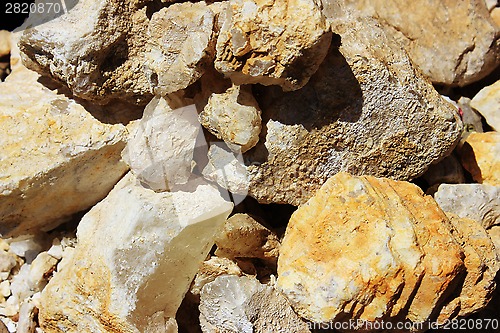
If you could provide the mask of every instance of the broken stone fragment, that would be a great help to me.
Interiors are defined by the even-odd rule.
[[[467,218],[475,220],[485,228],[489,228],[494,225],[500,225],[500,187],[482,184],[441,184],[434,196],[435,200],[443,211],[455,214],[461,218]]]
[[[148,6],[153,2],[133,0],[120,1],[116,0],[81,0],[68,13],[41,25],[25,30],[20,42],[20,48],[23,54],[23,61],[27,67],[47,76],[51,76],[67,85],[75,96],[103,104],[115,100],[121,100],[136,104],[146,104],[151,98],[150,87],[143,69],[146,49],[148,18]]]
[[[275,262],[278,257],[280,244],[277,236],[270,230],[258,222],[253,218],[246,214],[235,214],[226,221],[223,228],[216,238],[215,243],[217,246],[216,255],[221,257],[234,258],[258,258],[266,261]]]
[[[495,289],[495,277],[500,267],[500,257],[498,257],[494,244],[486,231],[482,225],[476,221],[468,218],[462,218],[453,214],[449,215],[452,227],[451,231],[455,239],[459,242],[465,253],[465,257],[464,262],[467,272],[461,287],[458,291],[459,295],[446,304],[441,311],[439,316],[438,321],[444,323],[447,319],[466,316],[484,308],[490,300]]]
[[[194,295],[199,295],[204,285],[215,280],[218,276],[225,275],[231,275],[240,276],[244,275],[242,271],[236,263],[228,258],[212,256],[211,258],[203,262],[200,266],[196,276],[190,289],[190,292]]]
[[[455,289],[460,287],[465,270],[463,250],[452,234],[449,220],[430,196],[425,196],[417,186],[411,183],[367,176],[356,177],[345,173],[339,173],[327,181],[315,195],[292,215],[283,240],[278,261],[278,286],[289,299],[295,311],[302,317],[317,323],[326,323],[340,320],[357,319],[371,323],[381,320],[422,322],[434,319],[436,313]]]
[[[467,138],[465,142],[459,151],[463,167],[472,175],[474,180],[480,183],[496,186],[500,186],[500,133],[496,132],[488,132],[484,133],[471,133]]]
[[[0,30],[0,58],[4,57],[9,55],[11,50],[11,32],[9,31],[4,30]]]
[[[151,49],[146,55],[146,73],[153,92],[157,95],[163,96],[187,87],[201,77],[206,67],[213,59],[215,51],[215,42],[212,38],[215,15],[206,3],[202,1],[194,3],[189,2],[173,4],[153,14],[148,29],[149,38],[148,45]]]
[[[222,146],[225,144],[215,143],[210,146],[208,153],[208,162],[202,172],[204,177],[208,180],[216,182],[219,185],[235,194],[239,194],[238,200],[241,201],[244,199],[240,197],[248,193],[249,179],[248,173],[241,154],[235,153]]]
[[[414,63],[433,83],[464,86],[481,79],[490,73],[497,67],[500,55],[500,34],[498,29],[492,21],[484,0],[468,0],[461,2],[437,0],[419,0],[410,2],[403,0],[346,0],[347,4],[358,14],[373,16],[379,19],[386,33],[397,39],[405,48]],[[337,15],[335,11],[325,11],[328,17],[335,21]],[[329,2],[324,1],[327,7]]]
[[[273,0],[265,1],[243,0],[230,0],[225,19],[217,40],[217,51],[215,65],[216,69],[230,78],[237,85],[257,83],[265,85],[279,85],[286,91],[299,89],[304,86],[317,69],[327,53],[331,38],[331,33],[325,19],[317,2],[313,0]]]
[[[493,84],[484,88],[477,93],[471,101],[471,106],[480,113],[485,118],[487,123],[496,131],[500,131],[500,79]]]
[[[194,106],[188,106],[173,110],[165,98],[155,97],[146,107],[143,117],[132,134],[122,154],[125,161],[135,175],[143,184],[156,191],[163,191],[171,189],[178,185],[186,184],[192,175],[193,161],[193,156],[200,127],[197,119],[198,115]]]
[[[55,274],[42,293],[39,318],[41,327],[45,333],[65,332],[112,332],[123,333],[155,332],[162,333],[169,332],[166,327],[172,324],[172,320],[199,267],[213,245],[215,234],[223,224],[232,209],[232,204],[224,200],[215,187],[205,184],[194,186],[191,192],[178,191],[157,193],[139,185],[133,174],[129,174],[119,182],[106,198],[91,209],[83,218],[78,227],[78,243],[74,253],[62,271]]]
[[[221,94],[214,93],[209,97],[208,102],[199,116],[200,121],[202,125],[218,138],[223,140],[231,148],[234,144],[243,153],[255,146],[258,142],[261,129],[261,111],[257,102],[252,94],[250,86],[233,86],[225,92]]]
[[[63,222],[73,214],[90,207],[103,198],[127,170],[127,165],[121,161],[120,154],[125,145],[127,134],[126,127],[120,124],[113,125],[100,122],[82,105],[62,94],[50,90],[38,82],[39,75],[24,68],[17,68],[0,86],[0,133],[0,233],[4,236],[36,232],[41,229],[48,230]],[[96,117],[102,118],[94,112]]]
[[[334,45],[316,73],[305,87],[297,91],[284,93],[277,87],[264,87],[256,96],[262,111],[265,140],[261,139],[255,148],[244,154],[248,167],[250,181],[249,194],[263,203],[286,203],[297,205],[304,203],[328,178],[343,170],[358,175],[365,174],[404,180],[412,179],[420,175],[434,162],[449,154],[459,140],[462,130],[462,125],[455,107],[443,100],[433,87],[413,66],[407,55],[395,41],[386,35],[379,25],[371,18],[359,18],[343,21],[339,19],[333,29],[341,38],[340,48]]]
[[[271,286],[262,284],[255,278],[224,275],[217,278],[203,287],[200,299],[200,318],[201,328],[204,333],[214,333],[218,332],[233,333],[251,333],[255,332],[264,333],[278,332],[283,333],[287,332],[300,333],[310,332],[306,324],[295,314],[284,296]]]
[[[494,226],[487,230],[487,231],[492,240],[495,245],[496,251],[498,256],[500,257],[500,226]]]

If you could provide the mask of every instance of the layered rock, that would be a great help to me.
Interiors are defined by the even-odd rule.
[[[479,93],[475,95],[471,102],[471,106],[479,112],[485,118],[487,123],[494,129],[499,132],[500,128],[500,80],[490,86],[483,88]]]
[[[498,28],[492,21],[484,0],[468,0],[460,3],[452,0],[421,0],[409,2],[402,0],[345,0],[345,2],[358,13],[377,17],[383,25],[386,32],[401,42],[409,54],[412,60],[432,82],[442,84],[463,86],[479,80],[489,74],[497,67],[500,55],[500,36]],[[333,21],[338,13],[333,10],[325,10]],[[325,1],[327,8],[332,5]]]
[[[441,184],[434,196],[436,201],[443,211],[447,213],[452,213],[462,218],[467,218],[472,219],[478,222],[485,228],[489,228],[494,225],[500,225],[500,187],[481,184]]]
[[[208,63],[212,61],[215,53],[215,41],[212,37],[214,26],[215,15],[204,1],[195,3],[189,2],[185,3],[173,4],[154,13],[148,28],[149,34],[148,45],[151,49],[146,55],[146,73],[153,92],[157,95],[165,95],[183,89],[201,77]]]
[[[106,195],[127,170],[126,164],[121,161],[120,152],[124,148],[127,135],[126,127],[120,124],[113,125],[100,122],[82,105],[62,94],[50,90],[37,82],[39,75],[21,67],[16,69],[0,87],[0,131],[2,135],[0,142],[0,233],[4,236],[35,232],[40,229],[49,229],[64,221],[73,214],[90,207],[106,196]],[[106,116],[94,115],[105,120]]]
[[[143,69],[146,47],[148,22],[146,1],[134,0],[121,1],[115,0],[82,0],[68,13],[39,26],[25,30],[20,42],[20,48],[24,55],[23,61],[29,68],[54,78],[66,84],[76,96],[100,103],[105,103],[117,99],[139,104],[144,104],[151,99],[150,88]]]
[[[295,90],[304,86],[323,60],[330,44],[331,33],[318,3],[312,0],[272,0],[268,1],[240,0],[230,0],[224,22],[217,40],[217,49],[215,65],[216,69],[230,78],[236,85],[258,83],[265,85],[279,85],[285,90]]]
[[[471,133],[467,138],[465,142],[459,151],[461,158],[462,164],[467,171],[471,174],[474,180],[478,182],[495,186],[500,186],[500,133],[496,132],[487,132],[485,133]]]
[[[257,144],[261,130],[261,111],[257,102],[252,94],[250,86],[233,86],[225,92],[221,94],[213,94],[209,97],[208,102],[199,116],[201,124],[206,128],[214,135],[225,142],[231,147],[238,149],[242,152],[246,152]]]
[[[223,228],[216,238],[215,243],[217,246],[216,255],[221,257],[236,258],[258,258],[266,261],[275,262],[278,257],[280,244],[277,236],[270,230],[258,222],[253,218],[246,214],[235,214],[226,221]]]
[[[355,177],[345,173],[340,173],[327,181],[315,195],[292,215],[283,240],[278,261],[278,287],[285,293],[297,313],[303,317],[317,323],[358,319],[373,323],[378,320],[423,322],[436,319],[438,312],[442,313],[440,319],[469,314],[484,306],[488,301],[494,286],[493,279],[499,266],[491,252],[492,245],[481,226],[473,221],[451,223],[431,197],[424,195],[418,187],[410,183],[368,176]]]
[[[326,59],[305,87],[295,92],[283,93],[280,88],[268,88],[259,92],[258,102],[263,111],[263,122],[265,129],[257,146],[246,154],[247,162],[257,164],[248,167],[250,178],[249,193],[263,203],[288,203],[296,205],[303,203],[330,177],[343,170],[355,174],[368,174],[406,180],[419,176],[431,164],[449,153],[459,139],[462,128],[458,114],[453,106],[442,99],[432,86],[414,68],[408,56],[394,40],[387,36],[379,25],[371,19],[359,18],[338,22],[332,29],[341,36],[341,48],[332,47]]]
[[[232,204],[225,201],[214,187],[202,183],[190,191],[156,193],[139,185],[131,173],[122,179],[105,199],[91,209],[84,217],[78,227],[78,244],[69,264],[54,276],[42,293],[39,319],[43,332],[91,332],[95,331],[132,332],[169,332],[175,314],[200,264],[207,255],[213,244],[215,233],[222,225],[232,209]]]
[[[200,320],[202,331],[206,333],[214,332],[243,333],[263,332],[267,333],[276,332],[284,333],[289,332],[310,332],[306,324],[295,314],[284,296],[271,286],[261,284],[255,278],[231,276],[220,276],[212,282],[206,284],[202,290],[200,300]]]
[[[186,184],[191,176],[193,167],[193,157],[197,138],[201,127],[197,120],[197,113],[194,106],[188,106],[177,109],[170,107],[169,102],[163,98],[155,97],[146,107],[143,117],[136,128],[123,152],[124,159],[138,179],[148,187],[158,191],[168,190],[178,185]]]

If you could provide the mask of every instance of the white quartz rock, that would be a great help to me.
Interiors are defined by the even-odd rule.
[[[500,224],[500,187],[483,184],[441,184],[434,196],[435,200],[443,211],[455,214],[462,218],[469,218],[477,221],[482,224],[485,228]]]
[[[190,192],[186,191],[156,193],[139,185],[134,175],[130,173],[119,182],[106,198],[95,206],[83,217],[77,232],[78,242],[74,253],[62,271],[55,274],[42,293],[41,306],[39,315],[41,327],[46,333],[71,331],[79,332],[167,332],[167,318],[173,318],[199,267],[213,245],[215,234],[222,225],[232,209],[232,204],[225,201],[214,186],[201,183]],[[65,321],[58,320],[64,315]]]
[[[156,191],[163,191],[171,189],[177,185],[186,184],[192,174],[193,156],[197,137],[201,127],[197,119],[197,113],[194,106],[188,106],[173,110],[166,99],[157,97],[148,104],[145,110],[144,115],[123,152],[123,158],[130,167],[132,171],[141,182]]]

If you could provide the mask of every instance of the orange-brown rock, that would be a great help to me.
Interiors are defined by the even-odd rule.
[[[407,320],[418,322],[435,319],[442,307],[453,302],[455,289],[462,288],[458,303],[465,314],[478,309],[486,304],[494,287],[491,278],[498,268],[491,260],[492,242],[478,240],[471,241],[464,250],[460,244],[478,234],[484,234],[478,225],[462,227],[451,223],[432,198],[424,195],[420,189],[411,183],[367,176],[355,177],[345,173],[339,173],[327,181],[315,195],[292,215],[280,251],[278,263],[278,285],[291,302],[295,310],[306,319],[320,323],[351,319],[360,319],[372,322],[379,320]],[[474,279],[482,274],[486,277],[484,291],[478,292],[483,286]],[[487,268],[487,273],[482,273],[478,268],[480,263]],[[490,252],[477,254],[482,247]],[[466,268],[472,271],[466,276]],[[481,261],[483,255],[489,260]]]
[[[488,184],[496,186],[500,186],[500,133],[496,132],[488,132],[484,133],[471,133],[467,138],[463,146],[461,147],[460,152],[462,163],[465,169],[470,172],[474,180],[480,183]]]

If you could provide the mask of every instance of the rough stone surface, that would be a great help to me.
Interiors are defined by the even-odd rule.
[[[488,228],[494,225],[500,225],[500,187],[481,184],[441,184],[434,196],[435,200],[443,211],[455,214],[462,218],[467,218],[472,219],[480,223],[484,228]]]
[[[459,316],[466,316],[484,308],[490,300],[495,289],[495,277],[500,267],[500,257],[497,256],[495,246],[488,234],[482,225],[476,221],[466,218],[461,218],[455,215],[449,216],[452,227],[452,233],[454,237],[460,244],[464,251],[465,255],[464,263],[466,267],[467,273],[460,290],[460,294],[443,307],[439,316],[441,323],[447,319]]]
[[[280,244],[277,236],[270,230],[258,222],[253,218],[246,214],[235,214],[226,221],[223,228],[216,238],[215,243],[217,247],[215,254],[220,257],[237,258],[257,258],[275,262],[278,257]]]
[[[462,111],[462,120],[464,124],[464,130],[471,132],[483,132],[482,116],[475,110],[471,106],[471,99],[465,97],[461,97],[458,101],[457,105]]]
[[[500,256],[500,226],[493,226],[493,227],[487,230],[488,234],[492,240],[495,245],[496,251],[498,256]]]
[[[468,0],[461,2],[450,0],[419,0],[410,2],[403,0],[345,0],[347,4],[354,8],[357,12],[379,18],[387,33],[399,40],[408,52],[412,60],[432,82],[442,84],[463,86],[479,80],[487,75],[497,67],[500,57],[500,35],[498,27],[493,23],[483,0]],[[328,16],[335,20],[335,11]]]
[[[471,174],[474,180],[480,183],[492,185],[496,186],[500,186],[500,133],[496,132],[488,132],[484,133],[471,133],[467,138],[465,142],[459,151],[461,158],[462,164],[467,171]]]
[[[218,190],[210,185],[200,184],[190,192],[174,192],[156,193],[139,185],[131,173],[119,182],[106,198],[91,209],[84,217],[78,227],[78,243],[74,254],[63,271],[56,273],[43,291],[39,317],[41,326],[45,333],[60,332],[167,332],[166,320],[173,318],[201,263],[211,249],[216,231],[221,227],[232,209],[232,204],[225,201],[219,194]]]
[[[5,236],[33,232],[39,229],[48,229],[55,226],[72,214],[90,207],[103,198],[127,170],[126,164],[121,161],[120,152],[124,148],[127,135],[126,127],[120,124],[113,125],[100,122],[82,105],[62,94],[52,91],[37,82],[38,75],[24,68],[18,68],[0,86],[0,131],[2,135],[0,139],[0,234]]]
[[[199,116],[201,124],[217,137],[225,141],[228,146],[236,145],[236,148],[240,148],[240,152],[245,152],[255,146],[259,139],[259,134],[261,130],[261,111],[257,102],[252,94],[250,86],[233,86],[225,92],[221,94],[212,94],[209,99],[207,104]]]
[[[236,85],[258,83],[265,85],[279,85],[285,90],[296,90],[305,85],[311,76],[315,72],[327,53],[331,38],[331,34],[320,6],[315,0],[230,0],[226,17],[217,40],[217,51],[215,65],[216,69],[230,78]]]
[[[20,42],[20,48],[23,54],[23,61],[27,67],[54,78],[66,84],[76,96],[103,104],[118,99],[138,104],[146,104],[151,98],[149,84],[143,69],[146,47],[148,22],[146,1],[136,0],[121,1],[117,0],[81,0],[70,12],[35,28],[25,30]]]
[[[218,276],[225,275],[231,275],[240,276],[244,275],[242,271],[236,263],[228,258],[212,256],[211,258],[205,261],[201,264],[197,274],[189,291],[194,295],[199,295],[204,285],[215,280]]]
[[[432,319],[445,300],[460,283],[464,272],[464,252],[453,236],[449,220],[430,196],[425,196],[418,187],[410,183],[368,176],[355,177],[345,173],[340,173],[328,180],[312,198],[292,215],[283,240],[278,261],[278,286],[290,300],[295,311],[302,317],[319,323],[337,320],[360,319],[372,322],[378,320],[408,320],[419,322]]]
[[[325,60],[307,85],[299,91],[284,93],[278,88],[269,87],[261,93],[258,100],[263,112],[264,131],[258,145],[245,155],[249,163],[262,164],[249,166],[250,182],[249,194],[264,203],[274,202],[298,205],[305,202],[328,178],[341,171],[347,171],[353,174],[367,174],[405,180],[419,176],[433,163],[449,153],[461,136],[462,126],[458,114],[453,106],[442,99],[432,86],[415,70],[405,52],[370,18],[339,21],[332,29],[341,36],[340,52],[333,46]]]
[[[490,86],[483,88],[479,93],[475,95],[471,102],[471,106],[479,112],[485,118],[487,122],[491,127],[497,131],[500,131],[500,79],[497,82]]]
[[[241,154],[236,154],[223,146],[224,144],[215,143],[211,145],[208,151],[208,162],[202,172],[206,179],[213,181],[232,192],[234,194],[245,195],[248,193],[249,179],[248,173]]]
[[[200,320],[202,331],[208,333],[224,332],[229,333],[248,333],[259,332],[266,333],[277,332],[281,333],[290,332],[310,332],[304,322],[294,313],[285,297],[271,286],[261,284],[255,278],[231,276],[219,276],[212,282],[205,285],[201,292],[200,303]]]
[[[149,33],[148,45],[151,49],[146,56],[146,73],[152,89],[156,95],[165,95],[183,89],[201,77],[207,64],[213,60],[215,51],[215,41],[212,37],[214,25],[214,14],[205,2],[194,3],[188,2],[184,3],[174,4],[160,10],[153,15],[148,27]]]
[[[11,32],[4,30],[0,30],[0,57],[8,56],[10,54],[11,48]]]
[[[197,137],[201,127],[197,120],[197,113],[194,106],[188,106],[173,110],[164,98],[155,97],[148,105],[144,111],[144,115],[130,138],[122,155],[125,161],[130,167],[132,171],[141,182],[154,190],[161,191],[169,190],[175,186],[187,183],[192,173],[193,156]]]

